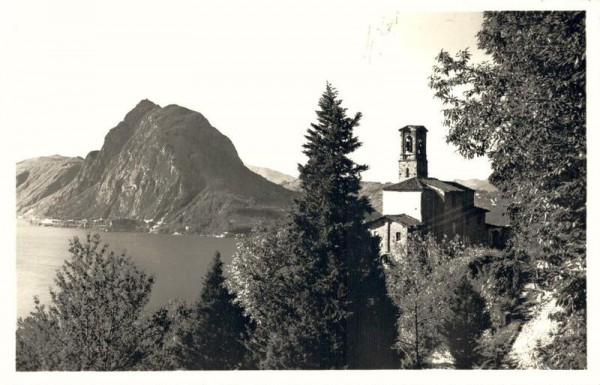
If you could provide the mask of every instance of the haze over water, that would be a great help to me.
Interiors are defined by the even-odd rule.
[[[236,246],[236,240],[231,238],[219,238],[200,236],[179,236],[163,234],[100,232],[102,243],[109,243],[109,249],[117,253],[125,252],[133,258],[137,266],[155,277],[155,281],[148,309],[154,309],[167,304],[169,300],[178,299],[190,302],[197,299],[203,284],[203,279],[216,250],[220,251],[224,264],[229,263]],[[69,239],[76,235],[83,241],[88,231],[84,229],[34,226],[23,220],[17,220],[17,317],[25,317],[34,309],[33,296],[38,295],[42,304],[50,304],[49,286],[53,285],[56,272],[69,257]]]

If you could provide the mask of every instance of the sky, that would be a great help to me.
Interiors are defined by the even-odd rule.
[[[338,2],[309,6],[300,1],[284,4],[264,1],[203,3],[173,1],[166,8],[164,2],[135,2],[27,1],[13,3],[13,14],[2,28],[8,36],[2,48],[9,59],[1,81],[8,92],[1,105],[10,106],[1,118],[2,126],[14,131],[14,161],[54,154],[84,157],[90,151],[100,149],[106,134],[141,100],[146,98],[162,106],[177,104],[202,113],[216,128],[231,139],[244,163],[275,169],[296,177],[298,163],[306,161],[301,150],[307,128],[316,118],[317,104],[328,80],[337,88],[349,115],[361,111],[364,117],[355,132],[363,145],[352,157],[371,168],[363,174],[363,180],[396,182],[398,175],[397,164],[400,143],[398,129],[408,124],[425,125],[428,129],[429,175],[446,179],[487,178],[491,171],[487,159],[464,160],[445,140],[447,129],[442,126],[441,107],[426,84],[436,56],[442,48],[452,52],[469,47],[478,56],[475,36],[483,19],[481,13],[410,13],[387,3],[366,7],[364,3],[348,5]]]

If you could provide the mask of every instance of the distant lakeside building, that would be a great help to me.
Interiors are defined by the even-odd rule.
[[[400,129],[399,183],[394,184],[383,188],[383,215],[366,223],[367,227],[373,235],[379,236],[381,240],[380,251],[383,256],[387,255],[393,260],[400,258],[406,251],[408,235],[415,231],[431,234],[438,239],[452,239],[457,238],[469,245],[481,244],[499,248],[504,246],[507,231],[506,227],[486,224],[486,209],[475,206],[474,201],[475,190],[455,182],[445,181],[429,177],[426,148],[427,130],[424,126],[409,125]]]

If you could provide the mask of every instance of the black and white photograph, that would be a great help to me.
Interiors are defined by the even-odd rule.
[[[26,0],[3,2],[0,9],[1,126],[5,135],[2,166],[4,231],[2,369],[8,384],[123,383],[389,383],[592,384],[598,373],[597,263],[585,257],[598,251],[593,209],[588,213],[588,187],[594,197],[597,174],[598,37],[600,6],[598,1],[403,3],[396,1],[255,1],[247,2]]]

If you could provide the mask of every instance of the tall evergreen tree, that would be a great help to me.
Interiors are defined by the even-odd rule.
[[[245,309],[257,323],[253,339],[253,349],[259,357],[261,368],[294,368],[317,369],[371,367],[397,367],[397,354],[391,349],[395,339],[395,309],[387,296],[384,277],[373,240],[362,224],[364,216],[372,210],[366,198],[359,196],[360,174],[367,167],[353,162],[348,156],[361,145],[352,131],[359,123],[361,113],[348,117],[334,88],[329,83],[319,102],[318,121],[308,130],[304,152],[308,158],[307,164],[299,166],[302,193],[296,202],[289,225],[281,232],[269,232],[263,237],[257,232],[238,250],[232,264],[231,283]]]
[[[363,219],[372,209],[366,197],[359,197],[361,173],[367,169],[366,165],[355,164],[348,156],[361,146],[353,131],[359,124],[361,114],[357,113],[352,117],[348,117],[336,90],[328,83],[319,103],[316,124],[312,124],[305,137],[304,153],[308,158],[307,164],[299,166],[299,176],[303,193],[297,201],[292,217],[292,235],[297,241],[296,252],[302,256],[311,296],[316,303],[304,313],[304,318],[316,326],[313,335],[317,336],[312,353],[319,366],[324,368],[392,366],[393,357],[391,347],[393,336],[382,346],[386,336],[374,335],[372,327],[380,321],[393,320],[393,308],[386,295],[384,278],[371,237],[363,227]]]
[[[246,353],[245,342],[247,331],[247,319],[243,314],[243,310],[234,303],[234,297],[226,288],[223,273],[223,264],[219,253],[217,252],[204,280],[204,286],[196,308],[195,325],[191,334],[188,339],[188,351],[185,366],[190,369],[226,370],[241,368]]]
[[[350,260],[356,257],[356,249],[360,245],[356,236],[361,234],[361,225],[364,215],[372,211],[366,198],[359,197],[360,173],[368,167],[356,164],[347,156],[359,147],[360,143],[352,131],[359,123],[362,114],[358,113],[352,118],[346,116],[346,109],[342,107],[336,90],[327,82],[325,93],[320,97],[316,124],[312,124],[306,136],[307,141],[303,146],[308,160],[305,165],[299,165],[299,177],[303,194],[297,201],[293,216],[292,231],[298,241],[296,252],[302,256],[310,295],[315,302],[311,308],[306,309],[305,318],[314,325],[315,363],[325,368],[340,368],[347,364],[348,349],[347,342],[347,321],[351,313],[348,291]]]

